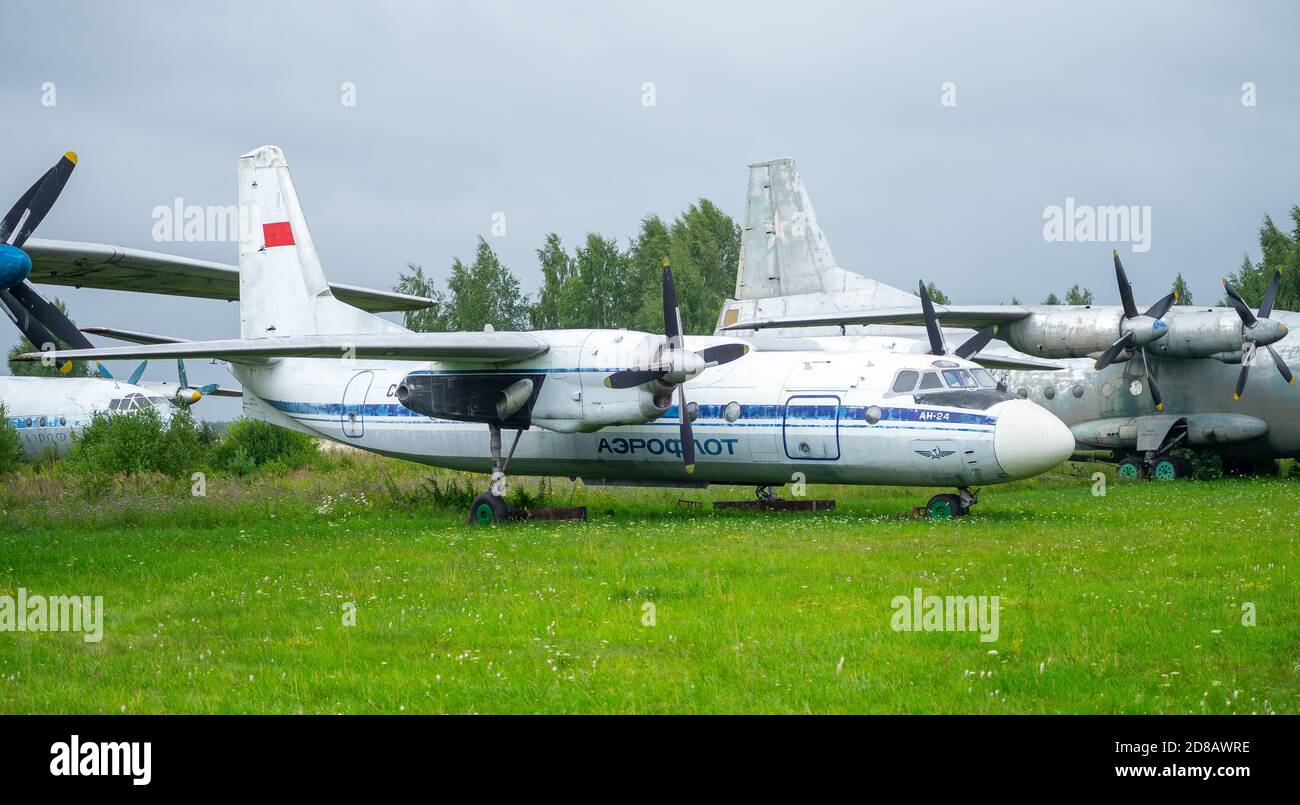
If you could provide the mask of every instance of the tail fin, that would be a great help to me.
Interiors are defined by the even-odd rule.
[[[916,297],[907,292],[840,268],[833,255],[793,159],[787,158],[751,164],[736,293],[736,300],[752,300],[808,294],[853,294],[857,303],[872,307],[915,304]]]
[[[266,145],[240,157],[238,165],[240,296],[241,335],[245,339],[292,335],[402,332],[405,328],[335,299],[325,278],[282,151],[276,146]]]

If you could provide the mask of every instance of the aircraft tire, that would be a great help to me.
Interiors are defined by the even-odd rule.
[[[1121,481],[1134,481],[1142,479],[1145,475],[1143,464],[1138,458],[1130,456],[1124,459],[1117,464],[1116,475],[1117,479]]]
[[[476,497],[471,506],[471,523],[482,526],[490,526],[505,520],[508,513],[508,507],[502,498],[490,492],[485,492]]]
[[[1157,480],[1164,481],[1185,479],[1192,476],[1193,470],[1191,463],[1181,456],[1163,455],[1157,457],[1152,470],[1152,477]]]
[[[953,494],[937,494],[928,501],[925,508],[928,518],[932,520],[947,520],[963,516],[968,513],[968,509],[962,505],[960,496]]]

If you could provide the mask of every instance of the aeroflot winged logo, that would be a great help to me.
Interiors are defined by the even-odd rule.
[[[295,245],[290,223],[286,222],[268,223],[263,225],[264,240],[265,248]]]
[[[956,451],[950,450],[942,450],[936,445],[929,450],[921,450],[913,451],[918,455],[935,460],[939,460],[951,455]]]

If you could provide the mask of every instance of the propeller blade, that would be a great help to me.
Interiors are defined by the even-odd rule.
[[[183,359],[177,359],[178,385],[181,388],[189,388],[186,371]]]
[[[1236,310],[1243,323],[1248,327],[1254,326],[1257,320],[1256,318],[1237,291],[1229,284],[1227,279],[1223,278],[1223,285],[1231,303]]]
[[[1271,314],[1274,302],[1279,286],[1282,273],[1282,269],[1279,266],[1275,271],[1258,308],[1258,318],[1262,318],[1267,319]]]
[[[1147,363],[1146,370],[1146,374],[1148,385],[1152,399],[1158,411],[1163,409],[1163,400],[1157,383],[1150,367],[1149,363]],[[1143,350],[1145,364],[1145,350]]]
[[[1122,303],[1126,318],[1133,318],[1139,315],[1134,300],[1131,286],[1121,263],[1117,250],[1113,250],[1113,259]]]
[[[221,387],[216,383],[211,383],[198,388],[197,391],[203,395],[208,395],[217,391]]]
[[[1144,315],[1151,318],[1160,319],[1165,315],[1178,299],[1177,292],[1172,292],[1161,299],[1149,308]]]
[[[682,456],[687,473],[693,473],[695,462],[693,431],[687,411],[687,402],[685,396],[684,384],[678,386],[679,400],[680,442]]]
[[[1234,391],[1234,400],[1240,400],[1245,387],[1249,371],[1250,365],[1243,363],[1239,375]]]
[[[95,347],[67,316],[59,308],[42,297],[27,281],[9,289],[17,301],[50,331],[70,348],[77,349],[92,349]]]
[[[19,303],[10,290],[6,289],[0,289],[0,300],[6,307],[20,332],[39,350],[45,344],[57,344],[57,340],[49,330],[24,307]]]
[[[20,249],[54,204],[67,182],[76,164],[77,157],[74,152],[68,151],[50,171],[35,193],[30,202],[28,217],[19,230],[12,244]]]
[[[660,380],[665,376],[666,372],[662,370],[645,370],[629,369],[616,372],[606,377],[604,383],[607,388],[616,389],[634,388],[656,380]]]
[[[925,324],[931,348],[929,354],[938,356],[945,355],[944,343],[931,298],[923,280],[919,284],[919,295],[921,300]]]
[[[994,336],[994,329],[990,327],[982,330],[960,345],[954,350],[954,354],[960,358],[967,359],[981,350],[990,343]]]
[[[143,360],[137,367],[130,376],[128,380],[128,383],[133,385],[139,382],[148,364],[148,360]]]
[[[663,262],[663,304],[665,331],[670,349],[680,349],[682,345],[682,332],[680,312],[669,260],[665,258]]]
[[[742,357],[750,350],[746,344],[725,344],[705,348],[697,353],[704,361],[707,366],[714,366],[728,363]]]
[[[1122,336],[1109,347],[1095,362],[1095,369],[1099,371],[1114,362],[1118,355],[1129,346],[1130,342],[1134,340],[1134,334],[1130,331]]]
[[[1275,364],[1283,378],[1290,384],[1294,384],[1294,378],[1287,364],[1271,345],[1265,346],[1273,359]]]
[[[27,209],[36,193],[54,169],[52,168],[44,173],[13,205],[0,223],[0,243],[7,243],[9,235],[13,232],[22,216]]]

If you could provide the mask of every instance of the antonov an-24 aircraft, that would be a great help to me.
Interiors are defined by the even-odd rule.
[[[502,495],[506,473],[579,477],[588,483],[647,485],[747,484],[764,491],[802,476],[807,482],[957,487],[957,494],[936,495],[927,506],[933,516],[960,516],[976,501],[971,487],[1034,476],[1069,458],[1075,443],[1068,429],[1051,413],[1000,388],[985,369],[967,358],[987,341],[924,355],[864,350],[829,352],[807,340],[683,336],[670,267],[664,269],[665,333],[604,330],[416,333],[337,299],[325,278],[281,149],[267,145],[240,158],[238,166],[240,339],[170,343],[102,328],[95,331],[147,343],[137,346],[54,351],[52,359],[214,358],[226,361],[243,388],[246,415],[383,454],[448,468],[493,474],[491,488],[472,503],[471,519],[487,525],[508,514]],[[921,390],[914,395],[891,393],[900,376],[914,376]],[[502,446],[502,431],[516,432],[507,452]]]

